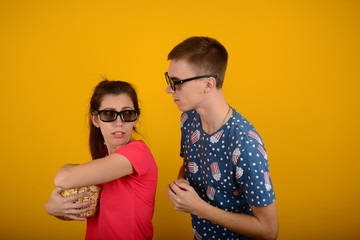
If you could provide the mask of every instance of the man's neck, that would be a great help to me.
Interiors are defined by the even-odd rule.
[[[208,134],[211,134],[215,132],[225,124],[232,115],[232,110],[226,100],[221,90],[219,93],[205,100],[201,107],[195,110],[199,113],[201,119],[201,123],[203,131]]]

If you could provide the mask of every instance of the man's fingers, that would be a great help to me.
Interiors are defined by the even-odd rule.
[[[169,185],[169,186],[172,191],[177,195],[178,195],[182,192],[185,190],[183,190],[174,182]]]
[[[176,193],[174,192],[170,186],[169,184],[167,187],[167,190],[169,198],[175,199],[173,198],[176,197]]]
[[[180,200],[180,196],[175,193],[177,192],[174,192],[170,186],[170,185],[167,186],[168,192],[168,196],[171,202],[174,204],[174,205],[176,209],[176,205],[178,205],[178,201]]]
[[[175,181],[174,183],[177,187],[183,191],[189,191],[193,188],[187,183],[182,181]]]
[[[183,179],[179,179],[174,182],[179,183],[184,183],[188,185],[190,185],[190,182],[187,180]]]

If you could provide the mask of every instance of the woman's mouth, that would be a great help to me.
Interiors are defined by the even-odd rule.
[[[113,133],[114,137],[119,138],[123,137],[125,133],[121,131],[117,131]]]

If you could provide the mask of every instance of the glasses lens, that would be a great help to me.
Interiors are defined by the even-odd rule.
[[[176,90],[174,82],[171,78],[170,81],[170,85],[173,91],[175,91]]]
[[[169,76],[167,72],[165,74],[167,84],[169,85],[170,83],[170,86],[174,92],[175,90],[175,86],[174,82]]]
[[[171,83],[169,81],[169,77],[167,72],[165,72],[165,76],[166,82],[167,84]]]
[[[109,110],[104,110],[99,113],[100,117],[101,120],[105,122],[110,122],[115,120],[117,116],[117,113],[115,111]]]
[[[136,110],[124,110],[126,111],[121,111],[120,114],[123,121],[127,122],[131,122],[136,120],[138,114]]]

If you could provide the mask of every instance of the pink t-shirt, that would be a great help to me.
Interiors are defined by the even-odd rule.
[[[152,219],[153,215],[158,172],[156,163],[149,149],[143,141],[134,141],[119,149],[114,152],[125,156],[132,164],[135,170],[134,174],[125,176],[121,178],[102,184],[103,187],[100,198],[100,207],[97,217],[93,218],[87,220],[86,240],[133,240],[152,239],[153,233]]]

